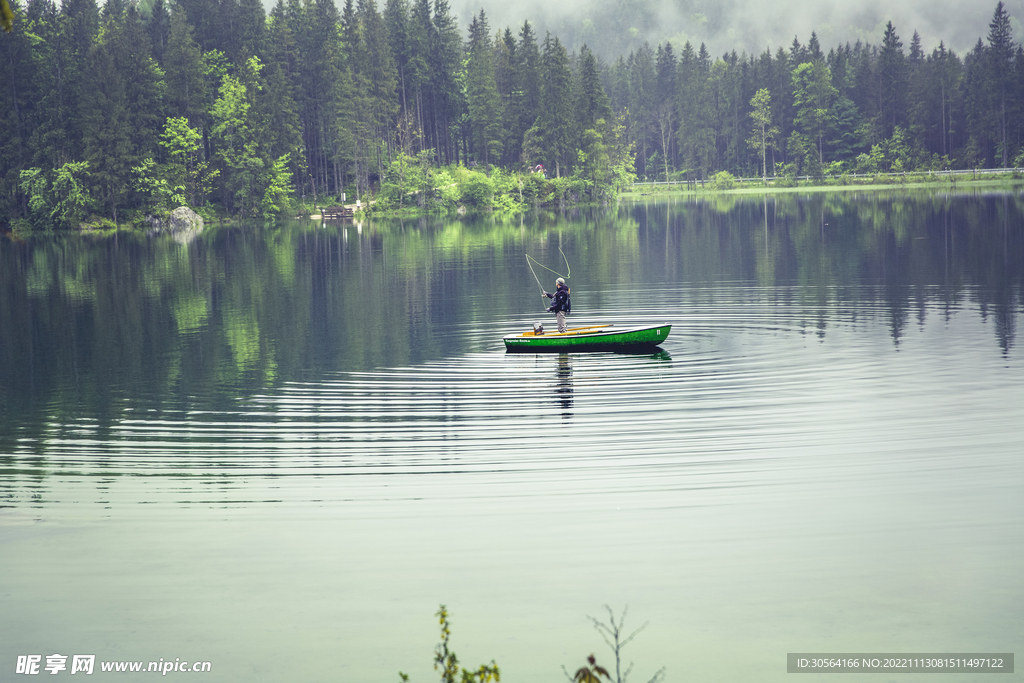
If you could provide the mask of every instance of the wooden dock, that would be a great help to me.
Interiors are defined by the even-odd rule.
[[[372,200],[368,202],[359,204],[349,204],[345,205],[320,208],[318,212],[309,215],[308,218],[312,220],[337,220],[352,219],[357,211],[361,211],[376,202]]]
[[[345,206],[341,206],[325,207],[321,209],[321,218],[324,220],[336,220],[353,218],[355,210],[355,205],[347,205]]]

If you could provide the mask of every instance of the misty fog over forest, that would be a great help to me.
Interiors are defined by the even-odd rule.
[[[678,51],[688,39],[695,47],[704,42],[713,56],[734,50],[757,55],[767,47],[790,46],[795,35],[805,44],[813,30],[823,46],[833,46],[858,40],[879,45],[888,20],[906,37],[918,30],[927,53],[944,40],[946,47],[963,54],[988,33],[990,7],[966,0],[786,0],[770,3],[748,0],[618,0],[614,3],[582,0],[554,3],[543,0],[522,0],[511,3],[498,0],[453,0],[450,5],[464,27],[483,8],[493,28],[518,27],[528,19],[541,37],[547,31],[559,36],[568,49],[577,50],[584,43],[609,62],[642,46],[645,41],[653,46],[670,40]],[[1004,4],[1011,17],[1024,17],[1024,0],[1007,0]],[[1014,20],[1014,34],[1021,35],[1020,25]]]

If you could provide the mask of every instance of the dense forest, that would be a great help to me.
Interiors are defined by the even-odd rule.
[[[816,36],[755,55],[730,53],[714,58],[703,45],[646,45],[624,56],[599,55],[585,45],[570,53],[556,35],[537,36],[529,23],[493,31],[482,9],[463,34],[447,0],[345,0],[340,12],[332,0],[279,0],[268,16],[259,0],[107,1],[101,9],[94,0],[30,0],[23,6],[13,1],[13,31],[0,35],[5,82],[0,92],[0,217],[42,227],[73,227],[90,215],[123,222],[185,204],[242,217],[272,217],[315,204],[374,199],[382,206],[513,208],[533,201],[606,199],[632,178],[701,179],[723,171],[743,176],[815,176],[954,168],[1006,167],[1024,162],[1024,51],[1013,39],[1010,18],[1001,1],[994,10],[988,35],[962,57],[941,44],[927,54],[916,31],[906,46],[890,21],[879,46],[860,42],[823,49]]]

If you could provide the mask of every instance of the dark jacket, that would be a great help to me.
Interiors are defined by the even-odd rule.
[[[545,292],[545,295],[552,298],[552,304],[546,310],[552,312],[564,311],[568,315],[571,310],[571,303],[569,295],[570,291],[566,285],[559,285],[555,293],[552,294]]]

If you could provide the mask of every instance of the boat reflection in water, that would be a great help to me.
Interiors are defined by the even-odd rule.
[[[555,386],[555,403],[560,407],[563,420],[568,421],[573,417],[573,395],[572,364],[571,355],[567,353],[560,353],[558,359],[556,375],[557,379]]]
[[[574,363],[583,363],[577,366],[586,375],[597,368],[606,369],[613,366],[622,371],[622,365],[616,366],[616,360],[624,356],[639,358],[647,357],[650,361],[667,362],[672,360],[671,355],[665,350],[658,348],[655,352],[647,351],[641,352],[617,351],[599,355],[589,354],[582,356],[571,353],[559,353],[555,367],[554,395],[552,401],[561,414],[563,421],[569,421],[574,415],[575,392],[574,387]],[[539,363],[543,356],[538,353]]]

